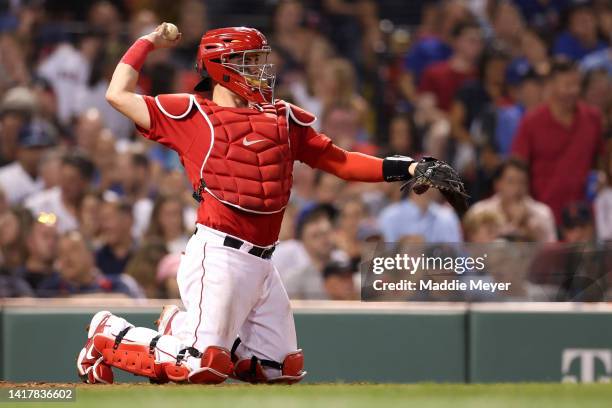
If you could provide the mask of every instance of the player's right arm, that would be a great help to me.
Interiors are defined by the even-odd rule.
[[[123,57],[114,72],[105,96],[111,106],[133,121],[139,126],[144,129],[150,129],[151,123],[148,109],[143,97],[135,92],[139,76],[139,72],[149,52],[155,49],[173,47],[180,39],[180,34],[176,39],[171,41],[166,39],[162,36],[163,28],[163,24],[157,27],[155,31],[138,39],[130,48]]]

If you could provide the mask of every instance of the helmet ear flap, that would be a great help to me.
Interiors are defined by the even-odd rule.
[[[201,70],[198,66],[197,61],[194,67],[196,71],[200,74],[201,79],[198,83],[193,89],[198,92],[203,92],[212,90],[212,83],[211,78],[204,65],[202,64]]]

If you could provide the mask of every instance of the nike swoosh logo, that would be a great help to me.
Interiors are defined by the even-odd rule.
[[[246,146],[250,146],[259,142],[265,141],[263,140],[265,139],[261,139],[250,141],[247,140],[247,137],[244,137],[243,140],[243,145]]]

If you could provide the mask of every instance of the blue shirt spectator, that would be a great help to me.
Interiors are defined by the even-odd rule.
[[[557,38],[553,47],[553,54],[567,57],[575,61],[580,61],[588,54],[597,51],[606,49],[607,47],[605,42],[598,40],[594,46],[590,47],[585,47],[578,39],[568,32],[562,32]]]
[[[428,192],[419,196],[413,193],[410,199],[392,204],[382,211],[378,219],[378,223],[386,242],[396,242],[407,236],[421,236],[427,243],[442,242],[461,242],[462,238],[459,219],[453,210],[449,207],[441,205],[431,201],[431,194]]]
[[[74,295],[101,293],[114,293],[123,294],[130,297],[138,297],[138,295],[129,285],[124,282],[122,278],[117,276],[113,277],[109,277],[98,274],[89,282],[84,284],[79,284],[65,280],[59,273],[54,273],[41,283],[36,294],[41,297],[60,297]]]
[[[495,135],[495,140],[498,151],[497,151],[502,157],[506,157],[510,152],[512,141],[525,110],[523,106],[516,104],[517,105],[499,107],[497,111],[497,119]]]
[[[612,75],[612,48],[606,48],[590,53],[583,58],[580,64],[581,71],[586,72],[602,68],[606,70],[611,77]]]
[[[438,38],[433,36],[431,37],[425,37],[417,41],[409,51],[404,62],[405,68],[412,73],[415,83],[418,83],[421,75],[425,69],[433,63],[448,59],[452,53],[451,47]]]

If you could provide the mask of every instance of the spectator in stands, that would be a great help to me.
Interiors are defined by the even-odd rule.
[[[603,68],[587,71],[584,75],[582,85],[582,96],[585,102],[588,104],[598,108],[602,114],[604,123],[604,131],[606,136],[610,135],[612,116],[611,118],[612,108],[612,76]]]
[[[591,6],[587,4],[580,4],[573,7],[569,12],[567,30],[558,35],[553,46],[553,55],[565,57],[578,62],[588,54],[606,48],[606,43],[598,37],[596,16]]]
[[[495,193],[492,197],[475,203],[468,211],[467,216],[482,213],[491,213],[498,214],[502,220],[500,235],[513,238],[513,240],[548,242],[556,242],[556,230],[554,217],[550,208],[546,205],[532,199],[529,195],[529,170],[523,161],[515,159],[509,159],[500,165],[494,177]]]
[[[547,103],[528,113],[522,120],[513,143],[512,152],[527,162],[531,173],[531,193],[534,199],[547,205],[552,209],[556,219],[559,223],[562,209],[571,202],[583,200],[585,196],[587,178],[591,169],[595,167],[597,158],[603,147],[601,115],[598,111],[579,100],[580,86],[580,74],[575,64],[565,60],[555,60],[550,76],[550,94]]]
[[[494,34],[494,41],[498,43],[504,48],[508,50],[511,55],[519,55],[521,48],[521,38],[525,28],[523,19],[517,6],[510,1],[499,1],[494,7],[492,15],[492,23]]]
[[[180,198],[168,196],[159,196],[156,200],[153,207],[150,224],[146,235],[148,239],[157,239],[162,241],[166,246],[166,250],[170,253],[179,253],[183,252],[189,239],[188,231],[187,233],[183,216],[183,204]]]
[[[103,201],[103,195],[97,191],[93,190],[87,192],[83,198],[79,210],[78,220],[79,226],[79,231],[85,239],[95,247],[101,246],[100,240],[101,238],[101,221],[100,212]]]
[[[325,110],[321,119],[321,131],[329,136],[333,140],[334,144],[346,150],[355,151],[371,155],[375,155],[377,150],[376,146],[368,142],[369,137],[363,126],[359,111],[350,105],[330,105]]]
[[[91,156],[96,168],[96,176],[95,185],[98,190],[104,191],[112,188],[116,182],[118,170],[118,154],[116,148],[116,138],[109,129],[103,129],[98,136],[94,146],[94,154]]]
[[[484,51],[481,59],[478,79],[466,82],[457,92],[451,111],[451,123],[453,127],[453,135],[460,141],[464,143],[473,143],[469,130],[475,118],[490,105],[498,106],[508,104],[506,84],[506,70],[510,57],[507,51],[501,48],[491,48]]]
[[[332,262],[325,267],[323,271],[324,288],[328,299],[333,300],[354,300],[358,299],[358,288],[356,288],[354,276],[355,276],[355,271],[350,263],[344,262]]]
[[[83,198],[90,187],[95,169],[94,165],[88,157],[79,153],[68,153],[62,159],[62,163],[60,171],[60,186],[36,193],[29,197],[25,202],[25,206],[35,214],[42,213],[52,213],[56,215],[57,219],[57,228],[60,233],[79,228],[78,219],[79,211]]]
[[[133,234],[136,238],[143,236],[149,225],[153,208],[151,181],[152,174],[150,161],[148,157],[143,153],[135,151],[129,151],[120,155],[117,159],[119,188],[121,192],[127,201],[132,204],[134,221]]]
[[[178,27],[181,27],[181,42],[176,47],[171,50],[172,60],[180,66],[184,70],[192,72],[193,62],[196,57],[196,51],[199,45],[202,34],[208,30],[208,19],[206,9],[206,3],[196,0],[181,1],[179,12]],[[147,31],[133,38],[139,38],[141,36],[151,31]],[[153,30],[158,21],[153,21]]]
[[[53,214],[41,213],[36,216],[29,225],[25,233],[26,235],[25,241],[27,252],[27,256],[23,265],[17,268],[16,274],[24,279],[30,286],[35,293],[37,293],[42,282],[51,276],[55,273],[54,264],[57,254],[58,235],[56,225],[56,219]]]
[[[609,144],[607,150],[604,162],[604,185],[597,194],[594,204],[595,218],[597,237],[599,240],[612,241],[612,144]]]
[[[573,202],[563,208],[561,216],[561,232],[564,242],[576,244],[593,242],[595,238],[595,229],[592,211],[589,205],[584,202]]]
[[[0,266],[0,299],[16,297],[33,297],[34,293],[26,281],[14,273],[12,273]]]
[[[24,264],[27,255],[26,232],[32,221],[32,216],[29,211],[20,207],[14,207],[0,215],[0,265],[10,271]]]
[[[508,83],[510,93],[513,97],[515,103],[508,105],[497,106],[491,105],[481,111],[472,124],[470,131],[478,152],[478,165],[477,182],[472,186],[471,195],[477,200],[490,195],[493,189],[493,176],[504,159],[508,157],[516,131],[524,114],[539,105],[542,99],[543,87],[543,80],[531,69],[526,73],[519,77]]]
[[[4,95],[0,104],[0,133],[2,141],[0,144],[0,166],[4,166],[11,163],[17,159],[19,135],[20,131],[23,127],[31,118],[34,114],[37,108],[37,101],[35,96],[29,88],[23,87],[15,87],[8,90]]]
[[[608,47],[599,51],[596,51],[589,54],[582,59],[580,65],[581,70],[587,72],[591,70],[598,69],[605,69],[608,73],[608,75],[612,76],[612,47],[608,45]]]
[[[60,186],[62,156],[62,147],[55,149],[48,149],[42,158],[39,167],[39,176],[43,183],[45,189],[48,189]]]
[[[451,208],[437,203],[438,194],[435,190],[431,189],[422,194],[410,193],[409,198],[390,205],[383,210],[377,220],[386,242],[398,242],[407,237],[414,237],[425,242],[462,242],[459,218]]]
[[[122,274],[127,264],[136,250],[136,245],[132,236],[133,214],[131,205],[124,200],[106,200],[102,205],[100,213],[101,221],[101,238],[102,246],[96,251],[95,258],[96,266],[107,276],[114,276]]]
[[[313,79],[312,84],[312,96],[309,96],[305,90],[301,89],[299,85],[292,86],[292,92],[297,102],[304,108],[320,118],[328,114],[333,108],[338,107],[351,111],[356,117],[357,125],[359,129],[363,129],[368,111],[368,105],[365,99],[358,93],[357,86],[357,78],[355,69],[348,60],[340,58],[332,58],[326,60],[322,66],[317,67],[316,75]]]
[[[78,101],[75,97],[86,84],[90,74],[92,64],[96,55],[103,44],[101,33],[91,30],[81,36],[77,47],[67,42],[63,42],[52,51],[42,62],[38,68],[38,75],[48,80],[52,85],[57,95],[58,109],[58,117],[60,122],[67,125],[73,117],[77,115],[81,108],[77,105]]]
[[[560,23],[562,13],[569,3],[567,0],[553,0],[549,1],[529,0],[512,0],[518,6],[521,11],[523,16],[527,22],[539,32],[546,33],[550,33],[557,29]]]
[[[104,276],[95,266],[93,252],[81,234],[75,231],[71,231],[62,235],[59,241],[58,250],[57,268],[59,273],[51,276],[40,284],[39,296],[46,297],[52,297],[76,295],[99,294],[103,293],[106,297],[111,293],[123,294],[131,297],[137,295],[132,288],[117,276],[112,277]]]
[[[160,296],[161,298],[176,299],[180,298],[180,294],[177,281],[177,275],[180,264],[180,254],[175,253],[164,256],[158,264],[156,276],[156,280]]]
[[[394,155],[404,155],[414,158],[418,158],[422,155],[421,150],[421,145],[416,131],[414,122],[411,116],[406,114],[396,114],[391,120],[389,126],[388,146],[385,156]]]
[[[453,55],[446,61],[438,62],[428,67],[424,72],[419,84],[419,94],[432,93],[436,98],[436,106],[447,112],[450,110],[453,100],[458,89],[466,82],[477,77],[477,63],[483,47],[483,36],[480,27],[475,22],[461,22],[452,31],[452,41]]]
[[[147,298],[166,298],[165,286],[158,281],[158,271],[162,267],[161,262],[168,253],[164,242],[156,239],[148,239],[138,248],[127,264],[125,268],[124,274],[134,279],[143,290],[143,296]],[[180,260],[180,252],[177,256],[177,262],[173,277],[176,281],[176,274]]]
[[[47,123],[36,120],[25,125],[19,132],[18,140],[19,144],[16,161],[0,168],[0,186],[5,192],[10,203],[15,204],[23,202],[27,197],[44,189],[44,186],[39,173],[40,163],[44,154],[49,148],[55,144],[55,137],[51,129]]]
[[[315,178],[315,192],[314,201],[319,204],[326,205],[333,207],[335,202],[338,198],[343,196],[347,186],[346,183],[337,177],[334,177],[325,172],[317,171]]]
[[[353,271],[357,271],[361,259],[362,247],[362,243],[358,238],[359,228],[368,222],[367,218],[368,216],[367,209],[362,201],[360,196],[351,196],[346,198],[340,207],[339,213],[336,222],[334,234],[334,240],[337,247],[347,254],[350,260],[349,268]]]
[[[315,205],[303,211],[298,221],[297,232],[297,240],[284,241],[279,244],[272,258],[273,262],[277,268],[289,296],[295,299],[326,299],[328,296],[325,290],[323,272],[326,266],[333,261],[348,261],[346,254],[334,249],[333,230],[329,210],[322,206]]]
[[[99,110],[93,108],[89,108],[78,115],[75,121],[74,130],[74,136],[77,147],[83,152],[91,157],[94,157],[97,142],[100,134],[104,128],[104,122]]]
[[[494,242],[502,237],[503,227],[503,219],[499,212],[492,210],[483,210],[481,211],[468,211],[463,218],[462,223],[466,242],[478,244],[485,244]]]
[[[479,79],[466,82],[457,92],[450,113],[450,117],[453,135],[457,142],[455,146],[456,150],[453,161],[456,168],[464,177],[473,198],[478,199],[485,195],[486,181],[487,176],[497,164],[486,160],[491,158],[481,147],[476,145],[474,135],[470,134],[470,130],[479,113],[487,109],[493,109],[508,103],[507,92],[505,81],[506,68],[511,56],[503,48],[490,48],[483,53],[480,64]]]
[[[319,34],[309,28],[304,26],[305,16],[304,5],[302,1],[296,0],[283,0],[278,2],[272,17],[273,29],[273,34],[271,38],[271,43],[275,52],[279,54],[283,61],[283,69],[286,71],[300,71],[304,69],[310,49],[318,40]]]
[[[407,76],[401,82],[408,100],[413,100],[412,83],[418,84],[424,71],[434,63],[446,60],[453,54],[450,45],[452,28],[460,22],[468,18],[469,12],[462,2],[456,1],[448,1],[443,3],[424,2],[422,6],[420,23],[416,33],[416,40],[406,55],[404,63]]]

